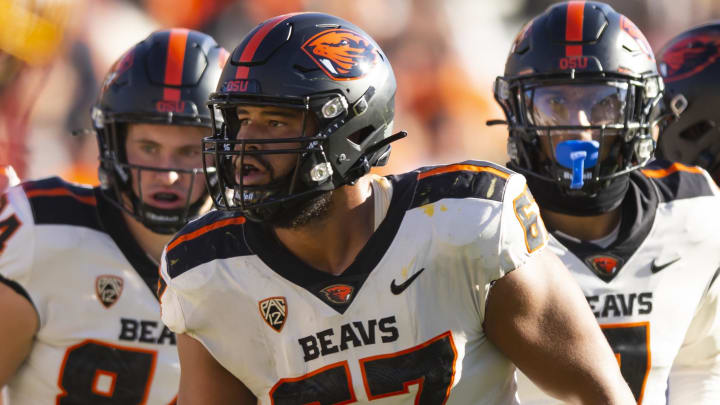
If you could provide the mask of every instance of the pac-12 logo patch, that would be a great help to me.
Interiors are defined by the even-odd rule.
[[[346,304],[351,300],[354,289],[352,286],[340,284],[336,284],[325,287],[319,291],[323,294],[326,300],[334,304]]]
[[[285,297],[269,297],[259,302],[259,310],[261,315],[267,324],[277,332],[281,331],[285,323],[287,316],[287,303]]]
[[[118,300],[122,293],[124,281],[120,277],[112,275],[101,275],[96,278],[96,294],[102,305],[108,308],[112,306]]]
[[[367,74],[380,60],[379,51],[371,40],[355,32],[345,29],[329,29],[316,34],[303,44],[302,49],[329,77],[335,80],[352,80],[360,78]]]

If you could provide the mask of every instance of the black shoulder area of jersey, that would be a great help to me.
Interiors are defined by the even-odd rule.
[[[418,207],[448,198],[456,199],[469,198],[478,198],[497,201],[502,201],[504,189],[508,178],[514,173],[508,169],[490,162],[478,161],[467,161],[460,163],[448,165],[422,168],[415,171],[417,186],[413,201],[410,208]]]
[[[246,220],[241,214],[222,211],[213,211],[187,224],[175,235],[166,248],[166,260],[169,276],[173,278],[199,265],[215,260],[252,254],[245,241],[243,233],[243,225]]]
[[[21,183],[30,204],[36,224],[41,225],[45,224],[70,225],[90,228],[100,231],[104,231],[99,218],[97,208],[97,201],[94,189],[89,186],[84,186],[68,182],[58,177],[53,177],[44,179]]]
[[[688,166],[680,163],[657,159],[651,162],[641,170],[642,174],[656,185],[660,193],[660,201],[665,202],[696,197],[713,195],[712,185],[701,168],[694,166]]]

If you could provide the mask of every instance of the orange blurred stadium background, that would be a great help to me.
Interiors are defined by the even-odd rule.
[[[71,137],[71,131],[90,127],[89,110],[97,94],[98,84],[111,64],[121,53],[156,29],[179,26],[202,30],[212,35],[230,51],[254,25],[272,16],[300,10],[329,12],[355,22],[373,36],[389,56],[398,80],[397,107],[395,128],[407,130],[411,136],[393,146],[393,158],[383,172],[400,172],[424,165],[469,159],[481,159],[505,163],[505,134],[504,127],[486,127],[485,120],[502,117],[491,96],[491,85],[495,76],[502,73],[505,57],[515,34],[523,23],[546,8],[553,1],[539,0],[369,0],[362,1],[311,0],[0,0],[0,167],[11,163],[23,180],[58,174],[71,181],[97,184],[97,151],[94,135],[89,132]],[[720,3],[712,0],[693,0],[680,3],[670,0],[607,1],[638,25],[656,49],[672,36],[691,26],[720,17]]]

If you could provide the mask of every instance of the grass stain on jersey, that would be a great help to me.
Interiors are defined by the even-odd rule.
[[[415,257],[413,257],[413,258],[407,266],[403,266],[401,272],[402,277],[407,280],[409,269],[414,267]]]
[[[497,178],[493,177],[487,191],[486,198],[490,199],[494,193],[495,186],[496,184]]]

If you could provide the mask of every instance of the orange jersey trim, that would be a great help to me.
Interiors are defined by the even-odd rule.
[[[453,172],[460,171],[485,172],[489,172],[494,174],[505,179],[509,178],[510,174],[504,172],[494,168],[485,166],[468,165],[462,164],[456,164],[458,165],[453,165],[441,167],[425,172],[418,174],[417,180],[422,180],[422,179],[436,175]]]
[[[609,324],[600,324],[601,329],[628,328],[630,327],[645,326],[646,337],[646,350],[647,354],[646,365],[646,369],[639,397],[637,401],[638,404],[642,404],[647,381],[652,365],[652,358],[650,344],[650,321],[645,321],[643,322],[617,323]],[[620,354],[616,353],[616,359],[620,358]],[[617,365],[621,365],[619,361]]]
[[[93,205],[97,205],[97,202],[95,196],[81,196],[73,193],[69,190],[64,188],[55,188],[51,189],[38,189],[26,191],[26,195],[28,198],[39,197],[67,196],[74,198],[79,201],[86,204]]]
[[[454,355],[452,366],[452,371],[451,380],[445,392],[445,398],[442,404],[446,403],[449,396],[455,380],[457,356],[457,351],[451,331],[446,332],[418,345],[398,352],[373,356],[359,359],[360,366],[364,387],[369,400],[374,400],[387,397],[405,394],[409,393],[409,385],[418,385],[418,389],[416,396],[415,404],[417,404],[422,392],[424,380],[424,376],[417,379],[403,382],[403,390],[373,396],[366,373],[366,363],[381,359],[394,358],[423,349],[435,342],[447,338]]]
[[[654,178],[661,178],[666,177],[676,172],[680,171],[692,173],[701,174],[702,173],[702,169],[696,166],[689,166],[676,162],[669,167],[665,169],[659,169],[655,170],[647,169],[642,170],[642,173],[649,177]]]
[[[157,350],[152,350],[128,346],[123,346],[95,339],[86,339],[81,342],[67,348],[61,365],[57,382],[57,386],[61,391],[56,397],[56,403],[60,403],[61,398],[68,396],[69,393],[62,384],[66,364],[71,353],[78,348],[86,345],[91,344],[113,348],[122,351],[128,351],[149,354],[152,356],[152,361],[150,366],[150,370],[148,375],[140,405],[145,405],[150,392],[153,380],[157,362]]]
[[[96,369],[92,384],[91,385],[91,391],[96,395],[103,396],[108,398],[112,398],[114,392],[117,379],[117,373],[106,371],[107,370]],[[111,384],[109,388],[108,392],[102,392],[97,389],[97,385],[99,380],[101,376],[105,376],[111,378]]]
[[[348,386],[350,398],[334,404],[340,405],[349,404],[357,401],[353,385],[351,382],[351,376],[347,360],[340,362],[331,364],[299,377],[291,378],[285,378],[278,381],[269,392],[269,396],[271,400],[271,404],[275,405],[275,400],[274,395],[276,390],[285,383],[291,383],[301,381],[307,379],[331,369],[340,368],[344,368],[346,377],[345,382]],[[310,402],[310,404],[320,404],[319,400],[314,402]]]
[[[167,246],[166,252],[168,252],[183,242],[191,240],[196,238],[206,233],[214,230],[220,228],[230,225],[235,225],[244,224],[247,220],[243,217],[239,217],[237,218],[230,218],[225,220],[219,221],[210,225],[205,226],[187,234],[185,234],[179,237]]]

